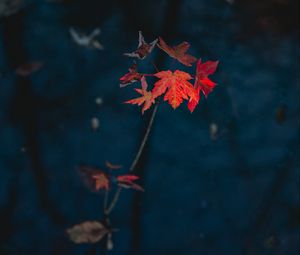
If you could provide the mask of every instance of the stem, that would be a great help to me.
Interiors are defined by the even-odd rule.
[[[122,187],[119,186],[109,206],[106,210],[105,213],[108,216],[109,215],[115,206],[119,198],[121,193]]]
[[[145,145],[147,141],[153,124],[157,112],[158,106],[158,102],[154,107],[153,111],[148,124],[147,129],[141,143],[138,151],[129,169],[129,172],[132,172],[135,168],[145,147]],[[122,187],[118,187],[118,188],[108,208],[106,209],[105,210],[105,215],[107,215],[108,216],[114,208],[118,200],[122,190]]]
[[[103,207],[104,211],[106,211],[108,200],[108,191],[106,188],[104,196],[104,200]]]
[[[135,168],[136,164],[137,164],[140,157],[142,153],[149,136],[149,134],[151,130],[156,113],[158,108],[158,104],[156,104],[154,108],[148,124],[148,126],[143,139],[141,143],[138,151],[132,163],[130,169],[129,167],[129,172],[132,172]]]

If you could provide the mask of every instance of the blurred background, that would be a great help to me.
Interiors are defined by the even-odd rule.
[[[175,111],[166,103],[160,104],[149,141],[135,172],[140,177],[145,193],[128,190],[124,191],[111,217],[113,226],[120,231],[113,233],[114,248],[109,254],[176,255],[293,255],[299,252],[300,207],[299,200],[299,103],[300,99],[299,70],[299,2],[295,0],[267,0],[263,1],[237,0],[143,0],[111,1],[89,0],[0,0],[0,255],[104,254],[102,245],[77,245],[70,242],[65,233],[66,228],[83,221],[102,218],[103,193],[92,193],[84,184],[78,172],[78,165],[83,164],[104,168],[106,160],[125,166],[119,173],[125,173],[135,155],[151,113],[147,112],[142,116],[139,108],[122,102],[136,96],[132,86],[119,89],[119,78],[126,73],[133,59],[123,57],[123,53],[135,50],[138,42],[138,31],[142,30],[147,43],[161,36],[172,45],[185,41],[192,43],[190,53],[205,60],[220,60],[218,70],[212,78],[218,85],[205,101],[204,97],[192,115],[184,105]],[[183,68],[156,48],[151,56],[161,69]],[[91,35],[88,41],[79,40],[80,34]],[[153,71],[146,61],[141,70]]]

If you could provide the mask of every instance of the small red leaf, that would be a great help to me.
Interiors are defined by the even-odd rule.
[[[33,73],[39,70],[40,70],[43,65],[43,63],[41,62],[32,62],[23,65],[17,68],[15,72],[19,75],[22,76],[28,76]]]
[[[134,63],[129,69],[129,72],[125,74],[125,75],[120,78],[120,87],[124,87],[132,83],[140,81],[143,76],[142,74],[137,72],[137,64]]]
[[[117,180],[119,185],[120,186],[124,188],[129,188],[134,189],[140,191],[144,191],[144,189],[139,185],[133,182],[138,179],[139,179],[139,177],[134,175],[119,175],[121,176],[117,176]]]
[[[178,60],[181,63],[187,66],[191,66],[197,59],[193,56],[186,53],[190,46],[191,45],[187,42],[183,42],[180,44],[172,47],[168,45],[167,44],[160,36],[158,47],[164,51],[171,57]]]
[[[139,177],[134,175],[119,175],[118,177],[117,175],[117,180],[120,182],[131,182],[135,180],[139,179]]]
[[[195,84],[194,85],[197,90],[199,87],[201,92],[207,97],[209,93],[211,93],[214,88],[216,84],[207,77],[215,72],[218,65],[219,61],[209,61],[202,63],[200,58],[197,63],[196,74]]]
[[[124,53],[124,55],[130,57],[134,57],[142,60],[143,59],[149,55],[152,51],[156,44],[158,40],[157,39],[150,43],[149,44],[145,42],[144,38],[141,31],[139,31],[139,41],[137,50],[131,53]]]
[[[135,89],[138,93],[142,95],[142,96],[137,98],[126,101],[125,103],[132,104],[136,104],[139,106],[143,104],[144,104],[143,108],[142,109],[142,114],[151,107],[151,105],[155,103],[155,101],[153,97],[151,92],[147,90],[148,85],[144,76],[143,76],[141,80],[142,85],[142,89]]]

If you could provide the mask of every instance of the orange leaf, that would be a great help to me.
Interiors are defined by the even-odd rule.
[[[188,81],[193,78],[187,73],[182,71],[176,70],[174,73],[168,70],[169,71],[162,71],[153,75],[155,76],[160,79],[160,80],[155,83],[152,91],[154,99],[155,98],[165,93],[164,100],[169,102],[170,105],[175,109],[182,103],[184,99],[187,100],[196,97],[196,92],[192,84]]]
[[[101,189],[105,189],[108,190],[109,188],[109,179],[107,175],[103,172],[99,172],[99,173],[93,175],[92,177],[95,181],[95,188],[97,191]]]
[[[86,166],[80,166],[80,168],[79,169],[83,179],[84,183],[93,191],[97,191],[101,189],[109,189],[109,178],[106,173],[105,173],[99,169]]]
[[[196,74],[195,84],[195,88],[200,88],[200,92],[201,90],[206,97],[207,97],[209,93],[211,93],[214,88],[216,84],[207,77],[215,72],[218,65],[219,61],[209,61],[202,63],[200,58],[197,63]]]
[[[180,44],[172,47],[168,45],[167,44],[160,36],[159,38],[159,42],[158,47],[164,51],[171,57],[178,60],[181,63],[187,66],[191,66],[197,59],[193,56],[186,53],[190,46],[191,45],[187,42],[183,42]]]
[[[144,111],[148,110],[151,106],[151,105],[155,103],[155,101],[153,97],[151,92],[147,90],[148,85],[144,76],[143,76],[141,80],[142,85],[142,89],[135,89],[138,93],[142,95],[142,96],[137,98],[126,101],[125,103],[132,104],[136,104],[139,106],[143,104],[144,104],[143,108],[142,109],[142,114],[144,114]]]

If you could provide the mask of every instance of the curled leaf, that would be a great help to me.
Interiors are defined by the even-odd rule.
[[[105,162],[106,167],[113,170],[122,168],[122,165],[117,165],[113,164],[108,161]]]
[[[101,222],[95,221],[85,221],[70,228],[66,230],[67,233],[71,241],[78,244],[85,243],[95,243],[101,240],[105,235],[109,233],[109,231]]]
[[[139,185],[133,182],[138,179],[139,179],[139,177],[134,175],[121,175],[117,176],[118,185],[121,187],[129,189],[128,188],[134,189],[140,191],[144,191],[144,189]]]
[[[125,75],[120,78],[120,87],[124,87],[132,83],[140,81],[143,76],[142,74],[137,72],[137,64],[135,63],[129,68],[129,72],[125,74]]]
[[[124,55],[130,57],[134,57],[142,60],[143,59],[149,55],[152,51],[156,44],[158,40],[159,39],[157,39],[150,43],[149,44],[145,42],[144,38],[141,31],[139,31],[139,41],[137,50],[131,53],[124,53]]]
[[[187,42],[183,42],[180,44],[172,47],[168,45],[167,44],[160,36],[159,40],[158,47],[164,51],[171,57],[178,60],[181,63],[187,66],[191,66],[197,59],[193,56],[186,53],[190,47],[190,44]]]

